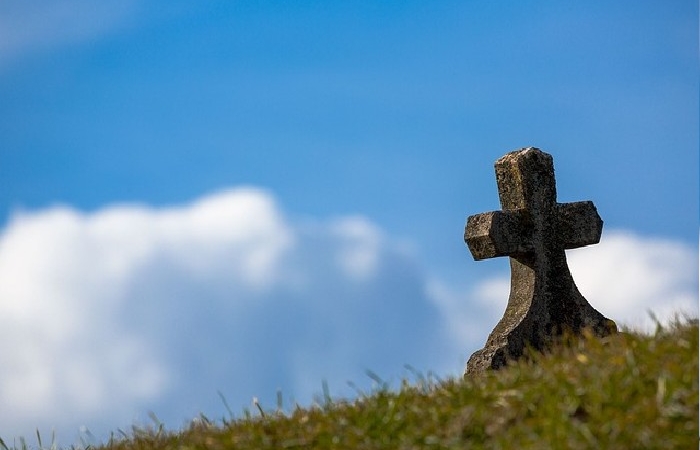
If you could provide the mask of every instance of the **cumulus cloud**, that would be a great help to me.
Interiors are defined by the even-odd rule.
[[[698,316],[698,250],[669,239],[644,237],[631,232],[614,230],[605,234],[600,244],[584,249],[569,251],[569,262],[573,276],[581,292],[600,311],[620,324],[645,331],[653,331],[655,324],[650,312],[663,323],[668,323],[678,313],[684,313],[694,317]]]
[[[69,441],[82,425],[99,434],[129,425],[152,410],[173,427],[201,412],[224,410],[216,391],[224,392],[230,405],[241,407],[255,394],[273,405],[277,388],[299,401],[308,402],[326,378],[336,392],[348,381],[364,377],[364,369],[394,373],[406,363],[423,362],[438,324],[438,312],[422,289],[420,273],[413,259],[365,217],[355,217],[289,222],[270,194],[258,189],[240,188],[205,197],[185,206],[155,209],[140,205],[111,206],[89,215],[64,206],[14,216],[0,238],[0,436],[31,435],[34,429],[59,429]]]
[[[241,191],[232,194],[207,198],[190,207],[168,209],[157,212],[136,206],[112,207],[90,217],[66,207],[58,207],[40,213],[15,217],[0,239],[0,343],[4,364],[0,365],[0,392],[3,399],[0,423],[11,426],[31,418],[69,418],[68,409],[88,417],[105,409],[128,407],[132,402],[152,399],[166,391],[169,383],[168,368],[149,337],[136,327],[130,327],[129,312],[143,310],[139,303],[153,303],[155,315],[158,309],[167,309],[167,298],[159,298],[156,290],[152,299],[145,298],[137,283],[157,272],[169,271],[168,276],[157,281],[177,286],[177,279],[169,280],[170,275],[182,275],[196,283],[216,282],[217,276],[254,291],[270,283],[268,279],[280,254],[291,244],[289,235],[272,204],[265,196]]]
[[[641,236],[629,231],[614,230],[605,232],[599,244],[566,252],[571,272],[579,290],[596,309],[622,326],[645,332],[652,332],[656,327],[655,319],[665,325],[679,316],[698,317],[698,250],[674,240]],[[509,273],[481,281],[474,286],[457,288],[434,279],[428,283],[431,296],[442,311],[448,328],[455,342],[483,342],[490,331],[502,316],[506,306],[510,288]]]
[[[235,412],[257,395],[267,407],[274,407],[278,388],[288,402],[308,403],[326,379],[335,395],[353,395],[346,381],[371,384],[364,371],[369,369],[385,377],[401,376],[406,363],[424,370],[458,374],[470,353],[479,347],[502,314],[508,294],[508,275],[460,284],[460,280],[446,280],[428,272],[411,252],[366,217],[289,218],[268,191],[252,188],[237,188],[200,198],[190,204],[161,208],[138,205],[113,205],[89,214],[64,206],[14,215],[0,235],[0,436],[11,441],[13,436],[31,436],[37,427],[45,433],[56,427],[60,442],[72,443],[82,425],[104,438],[108,432],[145,420],[151,410],[173,428],[201,412],[215,416],[226,411],[217,393],[222,392]],[[581,291],[597,308],[620,323],[630,323],[648,307],[660,313],[682,309],[697,314],[697,252],[677,242],[646,238],[622,232],[607,232],[600,245],[569,252],[572,271]]]

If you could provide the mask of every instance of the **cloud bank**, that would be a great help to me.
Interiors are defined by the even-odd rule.
[[[589,302],[605,316],[614,320],[618,326],[644,332],[653,332],[656,327],[656,321],[666,324],[678,318],[698,316],[698,250],[678,242],[667,239],[643,237],[631,232],[616,230],[604,231],[600,244],[567,251],[568,265],[579,290]],[[504,275],[481,281],[472,289],[464,288],[457,290],[434,279],[428,284],[431,296],[440,307],[455,342],[471,342],[487,335],[502,316],[506,306],[510,288],[510,276]]]
[[[35,213],[14,215],[0,239],[0,436],[33,435],[35,429],[77,430],[84,425],[95,434],[130,425],[152,411],[175,428],[199,412],[225,410],[216,392],[221,391],[237,412],[256,394],[273,406],[277,389],[307,403],[325,378],[334,387],[364,376],[365,368],[384,373],[408,363],[424,362],[440,317],[423,290],[421,274],[411,256],[393,243],[374,225],[362,217],[344,217],[321,222],[306,220],[293,224],[285,217],[270,194],[260,190],[241,188],[208,196],[188,205],[157,210],[137,205],[113,206],[88,215],[67,207],[56,207]]]
[[[209,415],[226,411],[216,392],[221,391],[235,412],[256,396],[273,408],[278,388],[288,402],[308,403],[326,379],[333,393],[352,395],[346,381],[361,383],[368,369],[386,377],[400,376],[405,363],[422,369],[458,373],[465,357],[481,346],[503,311],[508,291],[507,275],[466,287],[441,279],[421,266],[416,256],[365,217],[353,216],[327,219],[289,218],[268,191],[252,188],[237,188],[208,196],[185,205],[156,209],[141,205],[116,205],[88,214],[63,206],[15,215],[0,235],[0,437],[11,442],[13,437],[33,435],[37,427],[45,434],[56,428],[61,442],[72,442],[83,425],[99,437],[146,419],[149,410],[174,428],[202,412]],[[609,232],[600,245],[570,253],[571,267],[581,291],[600,311],[622,324],[645,320],[647,307],[663,315],[681,309],[697,315],[697,251],[676,242],[644,238],[627,233]]]

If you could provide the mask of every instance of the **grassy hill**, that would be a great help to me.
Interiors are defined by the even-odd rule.
[[[698,321],[685,321],[664,329],[659,327],[653,335],[624,333],[602,340],[589,337],[561,345],[548,355],[533,355],[532,361],[522,361],[503,370],[470,380],[429,380],[418,377],[397,390],[381,389],[352,401],[326,399],[323,404],[306,409],[300,408],[288,412],[259,410],[245,413],[241,418],[214,422],[203,417],[188,428],[177,432],[167,431],[157,425],[115,437],[100,448],[117,450],[178,448],[183,449],[341,449],[496,448],[609,449],[698,448]]]

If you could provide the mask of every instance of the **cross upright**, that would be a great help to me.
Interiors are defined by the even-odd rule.
[[[557,203],[553,161],[552,156],[532,146],[508,153],[496,161],[495,167],[499,196],[502,210],[473,215],[468,218],[464,238],[475,260],[504,256],[510,256],[511,278],[510,294],[504,316],[489,336],[484,348],[472,354],[465,370],[465,376],[504,366],[508,360],[521,357],[528,346],[542,351],[564,332],[580,333],[585,327],[600,337],[617,332],[616,325],[591,306],[578,290],[567,265],[565,250],[598,243],[601,235],[603,223],[592,201]]]

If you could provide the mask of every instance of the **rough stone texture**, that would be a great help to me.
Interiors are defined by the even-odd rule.
[[[484,348],[471,355],[466,367],[465,376],[504,366],[508,360],[521,357],[528,346],[542,351],[558,336],[565,332],[579,333],[586,327],[601,337],[617,332],[617,325],[594,309],[578,291],[567,265],[565,250],[598,243],[601,235],[603,223],[593,203],[588,201],[561,204],[556,202],[556,189],[552,156],[532,147],[509,153],[496,161],[495,168],[502,211],[496,211],[470,216],[467,221],[464,238],[475,260],[504,256],[510,256],[511,276],[511,291],[504,316],[489,336]]]

